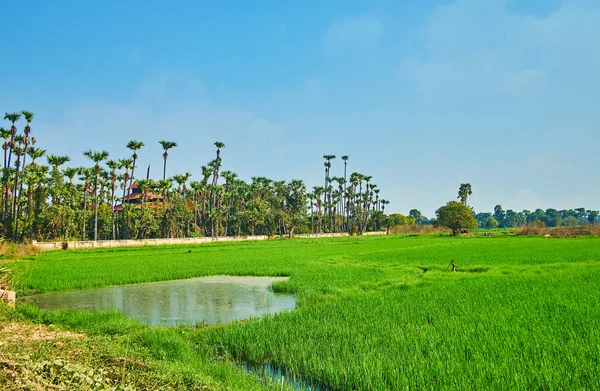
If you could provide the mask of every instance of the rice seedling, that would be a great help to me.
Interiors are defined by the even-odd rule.
[[[218,243],[191,247],[183,246],[70,251],[42,253],[35,260],[7,262],[19,282],[20,293],[40,292],[221,274],[289,276],[289,281],[275,283],[274,290],[297,293],[299,308],[294,311],[216,327],[153,329],[125,320],[116,313],[53,313],[17,307],[17,315],[38,322],[52,322],[97,335],[126,336],[158,365],[156,371],[174,371],[191,383],[213,381],[208,389],[268,389],[268,383],[263,384],[243,373],[241,363],[270,364],[335,390],[436,389],[600,389],[600,238],[557,239],[538,237],[409,237],[389,236],[232,243]],[[452,272],[451,259],[457,270]]]

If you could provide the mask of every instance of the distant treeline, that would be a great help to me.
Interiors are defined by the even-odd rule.
[[[551,208],[545,210],[541,209],[537,209],[534,211],[525,210],[518,212],[511,209],[505,210],[498,204],[494,209],[493,213],[489,212],[473,213],[478,224],[478,228],[513,228],[542,223],[547,227],[560,227],[575,226],[600,223],[599,211],[583,208],[569,209],[559,210]],[[411,209],[408,216],[397,214],[393,214],[389,216],[395,223],[391,225],[410,225],[414,224],[423,225],[436,225],[436,219],[423,216],[421,212],[416,209]]]
[[[480,228],[511,228],[534,224],[540,222],[549,227],[577,226],[585,223],[594,224],[598,222],[599,211],[591,210],[583,208],[558,210],[551,208],[545,210],[541,209],[537,209],[534,211],[524,210],[520,212],[509,209],[505,211],[500,205],[496,205],[493,213],[477,213],[475,217]]]
[[[206,165],[190,160],[190,164],[200,169],[201,177],[194,181],[189,172],[167,176],[168,155],[177,146],[177,142],[161,140],[163,165],[161,178],[149,178],[149,170],[138,170],[139,154],[145,144],[132,139],[126,146],[128,155],[111,160],[108,152],[87,150],[82,153],[89,161],[88,166],[66,167],[71,157],[51,154],[39,147],[32,128],[33,113],[24,111],[5,114],[8,128],[0,128],[3,151],[0,181],[0,237],[16,241],[130,239],[201,236],[290,235],[300,233],[350,232],[359,234],[365,231],[378,230],[387,224],[384,207],[390,202],[380,197],[380,190],[369,175],[348,171],[348,156],[341,156],[342,163],[332,170],[336,155],[324,155],[324,169],[323,186],[308,188],[302,180],[296,179],[277,181],[257,175],[246,182],[231,171],[223,170],[222,142],[215,142],[216,154]]]

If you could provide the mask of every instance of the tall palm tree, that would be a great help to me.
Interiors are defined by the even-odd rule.
[[[14,137],[15,137],[17,133],[17,129],[15,125],[15,124],[20,118],[22,114],[17,112],[12,112],[14,113],[5,113],[4,119],[10,121],[12,124],[10,131],[11,133],[11,138],[9,144],[9,153],[8,162],[6,166],[7,167],[9,167],[11,162],[12,151],[14,147]]]
[[[111,194],[111,220],[112,236],[112,240],[116,240],[115,216],[115,193],[116,187],[117,175],[116,171],[120,166],[119,162],[111,159],[106,162],[107,166],[110,170]]]
[[[14,137],[15,144],[14,151],[16,156],[15,167],[15,176],[13,185],[12,196],[12,204],[11,208],[12,212],[12,220],[15,224],[15,229],[13,235],[14,238],[16,238],[18,229],[18,217],[17,213],[18,205],[18,201],[20,201],[20,196],[17,200],[17,195],[19,184],[20,169],[21,165],[21,156],[25,155],[23,146],[25,138],[23,135],[18,135]]]
[[[34,117],[34,113],[22,109],[21,113],[26,121],[26,125],[24,129],[24,137],[23,142],[24,146],[23,153],[23,161],[21,171],[21,179],[19,185],[16,214],[15,234],[18,234],[18,219],[21,213],[21,196],[23,189],[23,180],[24,176],[23,174],[26,167],[26,160],[27,156],[28,148],[30,144],[35,144],[36,140],[35,137],[31,139],[29,137],[31,130],[30,125]]]
[[[219,171],[221,164],[220,150],[225,147],[225,144],[221,142],[218,141],[213,144],[217,147],[216,156],[213,173],[213,178],[212,185],[216,187],[218,179],[219,175]]]
[[[0,127],[0,137],[4,140],[2,146],[2,148],[4,152],[4,166],[2,167],[6,168],[7,166],[7,151],[9,147],[9,141],[8,141],[11,136],[11,130]]]
[[[316,203],[317,219],[317,226],[316,233],[317,233],[321,232],[321,228],[322,228],[321,224],[322,218],[321,207],[322,203],[321,196],[325,191],[323,187],[315,186],[313,186],[313,190],[314,198]]]
[[[9,168],[11,164],[12,152],[15,145],[14,138],[17,133],[17,129],[15,124],[19,119],[22,113],[14,112],[12,113],[5,113],[4,119],[10,121],[12,125],[10,131],[10,140],[8,144],[9,153],[8,154],[8,160],[5,165],[5,168]],[[5,221],[5,233],[10,232],[10,222],[8,214],[9,208],[9,190],[8,181],[5,184],[5,200],[4,215],[3,217]]]
[[[135,167],[136,167],[136,162],[138,157],[137,152],[140,149],[144,146],[144,142],[134,140],[130,140],[127,145],[127,148],[133,151],[132,156],[132,164],[131,175],[129,181],[129,187],[127,195],[129,196],[131,191],[131,187],[133,183]]]
[[[123,182],[121,183],[121,187],[123,191],[122,196],[121,202],[123,207],[123,211],[127,216],[127,220],[129,219],[128,210],[124,208],[125,202],[126,193],[128,188],[127,184],[130,178],[129,171],[133,166],[133,159],[129,158],[125,159],[119,159],[119,168],[125,170],[122,177]],[[126,232],[125,219],[123,219],[121,228],[121,233],[120,237],[124,239]]]
[[[164,163],[163,170],[163,180],[167,179],[166,178],[166,171],[168,154],[168,150],[172,148],[177,146],[177,143],[169,141],[162,140],[158,142],[160,143],[163,148],[164,151],[162,156],[163,156]]]
[[[336,155],[324,155],[323,158],[327,161],[324,163],[325,171],[325,184],[324,188],[325,192],[325,198],[324,202],[327,206],[326,209],[328,214],[329,228],[331,231],[331,211],[330,207],[331,201],[331,192],[332,190],[330,184],[331,183],[330,178],[331,159],[335,159]]]
[[[99,177],[101,170],[100,163],[108,158],[108,152],[106,151],[96,152],[98,151],[85,150],[83,155],[94,162],[95,164],[93,168],[94,180],[94,189],[93,187],[94,197],[93,205],[94,211],[94,241],[97,241],[98,225],[98,185]]]
[[[87,196],[90,192],[90,180],[93,175],[93,169],[90,168],[80,167],[78,171],[79,175],[80,175],[79,179],[84,182],[82,183],[83,193],[83,207],[82,230],[82,240],[85,241],[86,235],[86,231],[87,225],[86,227],[87,207]]]
[[[467,205],[467,198],[472,195],[472,189],[470,184],[468,183],[462,183],[459,188],[458,195],[458,197],[465,206]]]
[[[348,155],[344,155],[340,158],[344,161],[344,176],[343,199],[344,211],[344,215],[347,215],[346,211],[347,211],[348,206],[347,193],[347,160],[349,159]],[[346,219],[346,229],[348,232],[349,228],[349,227]]]

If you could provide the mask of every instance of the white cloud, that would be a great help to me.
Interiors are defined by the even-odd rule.
[[[536,91],[546,99],[553,99],[562,102],[570,98],[563,95],[565,85],[581,88],[582,92],[591,91],[590,85],[600,86],[600,77],[598,70],[600,63],[600,55],[596,49],[600,46],[600,4],[596,2],[565,1],[562,7],[545,16],[536,16],[509,11],[506,0],[458,0],[451,4],[439,7],[432,14],[428,24],[416,32],[416,38],[421,40],[426,50],[424,56],[408,58],[400,65],[399,78],[413,87],[423,99],[437,101],[447,99],[450,94],[454,99],[461,98],[470,102],[501,97],[510,98],[524,93],[528,99],[531,92]]]

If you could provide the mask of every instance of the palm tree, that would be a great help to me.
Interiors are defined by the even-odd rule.
[[[162,154],[164,160],[163,175],[163,180],[167,179],[166,178],[166,170],[168,154],[168,150],[172,148],[177,146],[177,143],[174,142],[162,140],[158,143],[162,145],[164,151],[163,156]]]
[[[83,201],[82,234],[82,240],[85,241],[86,235],[86,229],[87,201],[87,196],[90,191],[89,187],[90,185],[90,180],[93,173],[93,169],[82,167],[80,167],[78,171],[79,175],[80,175],[79,179],[83,181],[82,187],[83,189]]]
[[[4,141],[2,145],[2,148],[4,152],[4,166],[2,167],[6,168],[7,166],[7,151],[9,147],[9,142],[8,140],[11,136],[11,130],[0,127],[0,137],[2,137]]]
[[[221,142],[218,141],[213,144],[217,147],[216,156],[213,173],[213,178],[212,185],[216,187],[218,179],[219,175],[219,171],[221,164],[220,150],[225,147],[225,144]]]
[[[129,219],[128,210],[124,208],[126,194],[127,188],[128,190],[127,184],[129,180],[130,176],[128,171],[133,168],[133,159],[128,158],[126,159],[119,159],[119,168],[125,170],[122,176],[122,180],[121,187],[123,190],[122,197],[121,201],[123,206],[123,211],[127,216],[127,228],[129,224]],[[126,232],[125,222],[123,218],[123,223],[120,237],[125,238]]]
[[[23,135],[18,135],[14,137],[15,145],[14,151],[17,158],[15,162],[15,176],[13,185],[12,196],[12,203],[11,207],[12,213],[12,220],[15,224],[15,228],[13,236],[16,240],[18,229],[18,217],[17,213],[18,205],[18,201],[20,201],[20,196],[17,200],[17,193],[19,185],[19,178],[21,162],[21,158],[24,154],[24,150],[23,145],[25,138]]]
[[[94,241],[97,241],[98,225],[97,227],[98,217],[98,186],[99,176],[101,171],[100,162],[101,162],[107,159],[109,155],[107,151],[95,152],[97,151],[86,150],[88,151],[84,151],[83,155],[93,161],[95,164],[93,168],[94,178],[94,186],[93,190],[94,194]]]
[[[26,160],[27,156],[28,148],[30,144],[35,144],[36,140],[35,137],[30,140],[29,136],[31,131],[30,125],[33,119],[34,115],[33,113],[25,110],[20,111],[26,120],[26,125],[24,129],[24,137],[23,162],[21,172],[23,174],[25,169],[26,165]],[[21,174],[21,180],[19,184],[19,187],[17,203],[16,218],[15,234],[18,235],[18,219],[21,213],[21,196],[23,189],[23,175]]]
[[[321,224],[322,219],[321,206],[322,203],[321,196],[325,192],[323,187],[315,186],[313,186],[313,190],[314,198],[316,202],[317,218],[317,226],[316,233],[320,232],[322,227]]]
[[[34,166],[36,165],[35,161],[45,155],[46,151],[45,149],[37,148],[32,146],[28,149],[27,153],[32,160],[31,165]]]
[[[349,157],[346,155],[345,155],[340,158],[344,161],[344,176],[343,181],[344,179],[343,196],[344,200],[343,202],[344,208],[347,208],[347,201],[346,196],[347,194],[346,190],[347,178],[347,161]]]
[[[19,119],[22,113],[14,112],[12,113],[5,113],[4,119],[10,121],[12,125],[10,131],[10,140],[8,144],[9,153],[8,156],[8,160],[5,165],[5,168],[10,168],[11,162],[12,152],[15,144],[14,141],[17,131],[15,124]],[[5,219],[5,231],[6,233],[10,232],[10,222],[8,218],[7,213],[9,209],[9,190],[8,181],[5,184],[5,201],[4,214],[3,218]]]
[[[108,160],[106,163],[108,168],[110,169],[111,193],[111,216],[112,240],[116,240],[115,217],[115,195],[117,176],[116,170],[120,167],[120,162],[113,160]]]
[[[327,209],[329,224],[331,230],[331,215],[330,217],[331,211],[329,205],[331,202],[331,189],[329,177],[331,165],[331,159],[335,159],[336,155],[324,155],[323,158],[327,161],[324,163],[325,171],[325,187],[324,185],[325,193],[325,198],[324,203],[328,206]]]
[[[129,184],[127,192],[127,196],[130,196],[131,192],[131,188],[133,183],[134,177],[134,173],[138,156],[136,151],[140,149],[144,146],[144,142],[134,140],[130,140],[127,145],[127,148],[133,150],[132,158],[132,162],[131,175],[129,179]],[[126,232],[126,236],[130,238],[130,214],[126,211],[125,213],[127,217]]]
[[[467,205],[467,198],[472,195],[472,191],[471,186],[469,183],[462,183],[459,188],[458,195],[458,197],[465,206]]]
[[[11,162],[12,151],[14,147],[14,137],[16,136],[17,130],[15,123],[20,119],[21,115],[21,113],[15,112],[11,113],[5,113],[5,117],[4,118],[5,120],[9,120],[12,124],[10,132],[11,132],[11,138],[9,144],[9,153],[8,162],[6,166],[7,167],[9,167]]]
[[[69,182],[67,186],[67,190],[66,195],[68,197],[67,204],[68,210],[72,210],[73,202],[74,177],[81,172],[79,168],[66,167],[63,171],[63,175],[69,179]],[[65,223],[65,219],[63,216],[62,222],[64,239],[67,240],[69,233],[69,225]]]
[[[132,140],[130,140],[127,145],[127,148],[132,150],[133,151],[132,158],[132,167],[131,176],[129,180],[129,187],[127,195],[129,196],[131,191],[131,187],[133,183],[135,167],[136,167],[136,162],[138,157],[137,152],[137,150],[141,149],[144,145],[144,143],[140,141]]]

